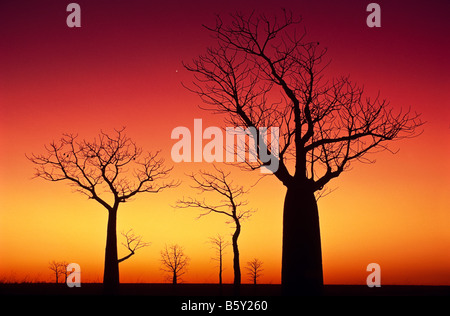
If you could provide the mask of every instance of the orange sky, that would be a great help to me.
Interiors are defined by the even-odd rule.
[[[192,79],[180,62],[191,60],[213,42],[201,25],[214,23],[214,13],[227,14],[239,9],[247,12],[257,5],[260,10],[269,13],[283,6],[302,15],[310,38],[319,41],[328,48],[328,57],[333,60],[328,69],[329,76],[350,74],[353,80],[364,85],[369,96],[379,92],[395,107],[411,107],[421,113],[426,124],[419,138],[394,143],[391,148],[400,150],[395,156],[387,152],[372,156],[378,161],[372,165],[353,165],[353,169],[329,184],[335,192],[319,201],[325,284],[365,284],[367,263],[380,263],[382,284],[450,284],[450,168],[447,162],[450,153],[449,66],[448,19],[449,5],[443,1],[421,2],[409,1],[405,6],[378,0],[382,10],[382,28],[370,30],[365,24],[365,5],[358,1],[346,1],[346,6],[328,1],[230,1],[225,4],[212,1],[182,2],[168,1],[158,7],[147,2],[78,1],[82,10],[82,28],[70,30],[65,23],[67,4],[60,1],[43,1],[35,2],[10,1],[0,4],[0,281],[51,281],[51,272],[47,267],[51,259],[79,263],[82,270],[82,282],[98,282],[102,280],[107,214],[101,206],[76,193],[64,183],[50,183],[40,179],[33,179],[33,165],[25,158],[25,153],[42,153],[44,145],[66,132],[80,133],[80,137],[92,138],[102,129],[111,131],[115,127],[127,126],[127,134],[146,150],[161,149],[168,165],[174,165],[173,177],[183,182],[178,188],[155,195],[140,195],[119,209],[118,232],[131,228],[153,244],[119,265],[121,282],[164,282],[160,269],[159,254],[165,244],[179,243],[192,260],[184,282],[217,282],[218,276],[208,238],[219,233],[229,237],[233,230],[220,215],[215,214],[197,220],[198,211],[172,208],[178,198],[195,195],[184,173],[212,167],[201,163],[176,164],[171,161],[170,150],[175,141],[170,139],[171,130],[179,125],[193,129],[193,118],[203,118],[203,127],[224,126],[222,117],[198,109],[199,99],[180,85]],[[265,263],[261,283],[280,283],[282,208],[285,189],[275,178],[265,177],[248,195],[249,206],[258,210],[243,226],[240,240],[241,266],[256,256]],[[248,185],[255,183],[261,175],[232,169],[234,181]],[[225,256],[224,282],[233,282],[231,246]],[[126,255],[126,250],[119,245],[119,255]]]

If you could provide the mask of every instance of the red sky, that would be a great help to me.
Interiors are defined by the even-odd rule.
[[[42,152],[44,144],[60,137],[63,132],[79,133],[81,137],[92,138],[100,131],[127,125],[127,134],[146,150],[160,150],[171,166],[170,150],[175,141],[170,139],[170,132],[177,126],[193,127],[193,118],[203,118],[203,126],[223,126],[223,117],[198,109],[201,100],[181,86],[181,82],[189,83],[193,77],[181,66],[203,52],[214,41],[201,25],[213,25],[216,13],[226,15],[234,11],[274,13],[284,7],[301,16],[309,38],[328,48],[327,57],[333,59],[327,74],[331,76],[349,75],[373,96],[378,92],[396,108],[409,107],[421,113],[426,124],[421,137],[394,143],[392,149],[401,149],[395,156],[387,152],[373,156],[378,161],[372,165],[357,165],[329,185],[337,190],[319,201],[325,283],[364,284],[367,273],[364,268],[372,261],[381,264],[382,284],[450,284],[450,168],[447,161],[450,154],[449,39],[449,1],[377,1],[381,7],[381,28],[368,28],[366,22],[368,1],[168,1],[155,3],[150,1],[80,1],[82,27],[71,29],[66,24],[68,1],[1,1],[0,10],[0,280],[52,280],[47,262],[54,260],[78,262],[82,269],[82,281],[101,281],[106,231],[106,211],[62,183],[49,183],[39,179],[32,180],[33,167],[24,154]],[[156,195],[139,196],[119,210],[118,231],[133,229],[153,244],[120,265],[122,282],[160,282],[164,280],[159,269],[159,253],[165,244],[176,243],[184,246],[192,262],[185,282],[216,282],[218,277],[207,238],[218,233],[228,236],[233,230],[219,215],[197,220],[196,210],[175,210],[171,207],[178,198],[193,194],[183,173],[209,167],[203,163],[175,164],[173,176],[184,181],[179,188]],[[242,267],[255,256],[264,261],[263,283],[279,283],[281,262],[281,222],[284,188],[276,179],[266,178],[248,195],[250,206],[258,210],[244,226],[240,239]],[[258,179],[259,174],[235,171],[235,180],[247,184]],[[225,282],[232,282],[231,247],[226,256]]]

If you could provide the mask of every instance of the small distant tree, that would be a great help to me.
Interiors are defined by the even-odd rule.
[[[210,237],[210,242],[213,246],[213,249],[217,250],[216,251],[216,256],[212,258],[214,260],[219,262],[219,284],[222,285],[222,280],[223,262],[223,258],[224,250],[228,245],[229,247],[230,243],[225,241],[224,237],[220,235],[215,236],[217,237]]]
[[[61,273],[64,277],[64,283],[68,282],[67,281],[67,278],[69,274],[68,270],[67,272],[67,266],[70,264],[66,261],[63,261],[59,263],[60,265]]]
[[[66,268],[68,264],[66,261],[59,261],[51,260],[53,261],[49,262],[49,266],[48,268],[54,273],[55,279],[55,283],[59,283],[60,276],[65,276],[64,281],[65,283],[68,274],[67,273]]]
[[[54,261],[50,261],[52,262],[49,262],[49,269],[54,272],[55,278],[55,283],[58,283],[59,276],[60,274],[60,270],[58,262]]]
[[[169,274],[172,280],[172,284],[176,284],[180,281],[180,277],[186,273],[188,264],[190,259],[184,253],[184,248],[176,244],[169,247],[166,244],[165,249],[161,251],[161,261],[162,265],[161,270]]]
[[[264,269],[262,269],[263,262],[256,258],[255,258],[251,261],[247,262],[247,265],[246,269],[248,270],[247,276],[248,274],[249,278],[253,283],[255,286],[257,283],[257,279],[261,276],[263,275],[262,272]]]
[[[112,134],[102,132],[92,140],[80,140],[76,134],[64,134],[59,142],[54,141],[47,145],[43,154],[32,154],[26,157],[36,166],[35,177],[54,182],[64,181],[74,187],[76,192],[86,195],[89,200],[95,201],[108,211],[108,218],[106,238],[104,273],[103,282],[105,290],[112,292],[119,286],[119,275],[116,226],[119,206],[144,193],[157,193],[165,189],[174,187],[177,185],[174,181],[164,182],[172,169],[165,166],[164,159],[160,158],[159,152],[145,154],[141,148],[130,138],[124,133],[125,127]]]

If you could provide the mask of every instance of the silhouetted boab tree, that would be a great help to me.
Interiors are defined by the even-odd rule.
[[[64,134],[59,142],[53,142],[45,148],[46,152],[41,155],[32,154],[29,158],[36,166],[36,176],[52,182],[66,181],[78,191],[103,206],[108,212],[107,236],[106,241],[104,273],[103,282],[106,290],[114,290],[119,283],[119,271],[118,267],[116,222],[119,205],[128,201],[139,193],[156,193],[166,188],[176,186],[173,182],[160,184],[160,180],[167,177],[171,169],[164,166],[164,160],[158,156],[160,152],[143,154],[142,150],[128,137],[124,133],[124,129],[115,130],[115,134],[111,136],[102,131],[93,141],[79,140],[77,135],[69,134]]]
[[[339,176],[353,162],[371,162],[366,155],[387,149],[387,142],[417,135],[417,128],[422,125],[419,115],[410,111],[396,110],[378,96],[372,99],[365,96],[363,88],[351,82],[349,78],[324,79],[324,71],[328,63],[324,59],[326,51],[318,42],[308,41],[302,29],[297,28],[300,21],[294,18],[291,13],[283,11],[284,15],[272,19],[253,13],[249,16],[234,14],[229,22],[224,22],[219,16],[214,27],[206,27],[216,39],[216,45],[184,67],[196,75],[190,90],[198,94],[206,105],[206,109],[227,114],[227,122],[231,125],[257,129],[263,127],[280,127],[279,153],[271,152],[264,142],[257,141],[258,154],[265,153],[271,160],[259,155],[257,163],[247,163],[253,169],[267,165],[273,160],[278,161],[278,168],[272,173],[287,187],[283,215],[282,286],[284,294],[295,294],[314,291],[320,292],[323,285],[322,261],[318,211],[315,194],[323,190],[329,181]]]
[[[213,248],[216,252],[216,257],[211,258],[214,260],[219,262],[219,284],[222,285],[222,279],[223,263],[223,259],[224,249],[231,244],[225,241],[224,237],[220,235],[215,236],[217,237],[210,237],[210,242],[213,246]]]
[[[122,232],[121,234],[125,237],[126,241],[127,242],[121,244],[126,247],[130,252],[128,255],[120,259],[118,259],[118,263],[122,262],[128,259],[133,255],[134,255],[137,250],[150,245],[151,243],[142,241],[142,237],[138,235],[137,236],[132,232],[132,228],[126,232]]]
[[[162,265],[161,269],[169,274],[172,280],[172,284],[177,284],[180,280],[181,276],[186,273],[188,264],[190,259],[184,253],[184,248],[176,244],[169,247],[165,246],[165,249],[161,253],[161,261]]]
[[[235,285],[241,285],[241,275],[239,257],[238,239],[241,231],[241,221],[247,218],[251,215],[251,210],[247,209],[242,210],[242,207],[247,206],[247,201],[240,201],[241,197],[248,192],[241,186],[233,185],[232,181],[227,179],[230,173],[226,173],[214,166],[216,173],[202,171],[197,175],[189,175],[196,184],[193,187],[199,190],[202,194],[205,192],[214,192],[218,196],[222,198],[218,203],[206,202],[205,199],[201,200],[193,199],[177,200],[177,207],[182,208],[192,207],[201,209],[203,212],[198,216],[201,217],[213,213],[222,214],[232,219],[226,223],[234,222],[235,226],[235,230],[232,237],[234,280]]]
[[[261,276],[263,275],[262,272],[264,269],[262,269],[263,262],[256,258],[255,258],[251,261],[247,262],[247,265],[246,269],[248,270],[248,275],[253,284],[256,285],[257,283],[257,279]]]

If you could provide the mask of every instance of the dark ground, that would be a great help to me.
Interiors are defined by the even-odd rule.
[[[37,316],[39,308],[48,313],[49,309],[61,312],[69,311],[103,315],[108,310],[123,311],[148,315],[171,315],[200,314],[209,315],[243,313],[283,316],[288,315],[300,315],[319,314],[329,314],[330,310],[334,311],[333,315],[339,314],[341,310],[346,315],[360,315],[369,312],[373,315],[377,313],[385,313],[403,315],[420,314],[416,311],[425,311],[424,315],[439,315],[448,309],[448,298],[450,294],[450,286],[382,286],[378,288],[369,288],[365,286],[343,285],[324,285],[324,297],[292,297],[280,296],[281,285],[241,285],[240,296],[233,295],[233,284],[223,285],[221,292],[219,284],[181,284],[174,286],[170,284],[121,284],[118,296],[103,296],[102,284],[81,284],[81,288],[68,288],[65,284],[25,283],[22,284],[0,284],[0,304],[7,310],[26,314],[25,309]],[[11,310],[4,306],[11,305]],[[214,306],[212,311],[210,305]]]
[[[230,297],[234,295],[232,284],[225,284],[221,287],[217,284],[179,284],[175,286],[171,284],[121,284],[118,294],[125,296],[131,295],[144,296],[226,296]],[[326,296],[450,296],[450,286],[408,286],[384,285],[379,288],[370,288],[366,286],[358,285],[325,285],[323,295]],[[36,283],[8,284],[0,284],[0,295],[103,295],[102,284],[84,283],[78,288],[69,288],[64,284]],[[281,289],[281,285],[266,285],[268,284],[256,285],[245,284],[241,285],[240,296],[280,296]]]

